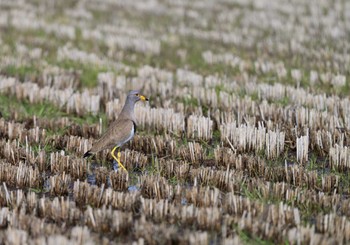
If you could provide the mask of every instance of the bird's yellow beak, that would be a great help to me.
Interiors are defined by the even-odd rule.
[[[150,100],[146,97],[142,95],[139,95],[139,98],[143,101],[147,101]]]

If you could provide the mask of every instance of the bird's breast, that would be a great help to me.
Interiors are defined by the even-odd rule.
[[[134,137],[135,131],[135,127],[133,126],[130,132],[130,134],[124,141],[120,142],[118,142],[119,146],[119,147],[123,145],[129,141]]]

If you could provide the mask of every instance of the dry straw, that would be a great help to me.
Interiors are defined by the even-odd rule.
[[[181,156],[183,159],[188,161],[192,163],[202,163],[205,157],[205,151],[202,146],[198,143],[193,142],[189,142],[187,146],[182,146],[177,149],[177,155]]]
[[[87,167],[86,163],[83,159],[79,158],[73,158],[69,156],[65,156],[63,151],[60,153],[58,152],[54,153],[51,153],[50,158],[50,168],[52,173],[69,173],[73,178],[84,179],[86,176],[87,171]]]
[[[71,181],[71,177],[64,172],[62,174],[56,175],[50,177],[50,194],[59,196],[68,194],[68,189],[70,186]]]
[[[1,174],[0,175],[0,179],[2,182],[6,182],[9,186],[13,187],[22,188],[27,187],[36,188],[40,188],[42,184],[43,180],[39,171],[37,168],[34,169],[25,165],[21,162],[20,162],[19,166],[15,166],[9,165],[5,163],[0,163]]]
[[[346,172],[350,167],[350,153],[347,146],[344,147],[336,144],[335,147],[330,148],[329,154],[330,158],[330,163],[331,167],[337,169],[337,170]]]
[[[306,163],[308,161],[308,157],[309,141],[309,132],[307,129],[307,134],[304,136],[298,137],[296,143],[297,141],[297,161],[302,164]]]
[[[129,183],[129,178],[128,174],[120,171],[117,172],[113,171],[109,173],[110,186],[111,184],[112,189],[119,191],[125,191],[128,189]],[[103,188],[103,184],[102,187],[100,188]]]
[[[260,124],[258,128],[247,125],[242,125],[237,127],[235,123],[229,123],[220,125],[221,136],[221,140],[228,143],[233,149],[242,152],[251,152],[249,151],[259,152],[263,151],[269,159],[274,159],[280,156],[284,149],[285,139],[285,133],[278,130],[276,131],[266,130],[266,128]]]
[[[138,124],[141,128],[146,129],[151,131],[155,130],[158,132],[166,132],[173,133],[179,135],[185,130],[185,116],[181,113],[177,113],[172,109],[154,108],[144,107],[140,107],[135,112],[136,116],[138,119]]]
[[[190,138],[196,138],[206,140],[208,140],[212,138],[213,130],[213,123],[211,119],[207,117],[196,117],[198,116],[191,115],[187,120],[187,137]]]
[[[221,166],[221,165],[225,167],[230,166],[231,169],[232,167],[236,169],[243,170],[244,167],[241,155],[236,155],[234,151],[232,149],[224,147],[219,147],[219,146],[214,150],[214,154],[215,160],[217,165]]]
[[[186,181],[188,177],[189,179],[191,166],[188,162],[172,160],[163,159],[159,159],[159,166],[161,170],[163,175],[168,179],[175,178],[179,181]]]
[[[140,176],[139,179],[139,183],[141,183],[141,192],[142,196],[146,198],[157,199],[157,200],[161,199],[170,198],[174,195],[172,186],[170,186],[165,178],[151,175],[152,176]]]
[[[131,211],[136,208],[137,209],[140,193],[137,191],[129,193],[119,192],[114,190],[110,188],[106,188],[103,186],[99,187],[90,185],[86,182],[81,182],[78,180],[74,182],[73,195],[77,205],[84,206],[88,204],[95,207],[99,207],[103,205],[111,206],[115,209]]]
[[[132,217],[131,213],[114,210],[113,211],[111,207],[107,208],[104,206],[100,209],[92,209],[89,205],[84,214],[84,221],[86,225],[96,232],[110,233],[116,235],[121,234],[125,232],[132,227]]]

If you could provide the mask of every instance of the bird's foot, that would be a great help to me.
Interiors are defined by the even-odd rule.
[[[127,172],[128,172],[121,162],[120,163],[121,155],[120,151],[118,151],[117,155],[117,159],[119,160],[117,160],[119,164],[119,166]]]

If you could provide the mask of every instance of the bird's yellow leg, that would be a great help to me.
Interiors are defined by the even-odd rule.
[[[111,152],[112,157],[116,160],[121,168],[127,172],[128,172],[125,167],[121,164],[120,160],[121,154],[119,150],[118,151],[118,159],[114,154],[115,150],[119,147],[115,146]]]
[[[117,157],[120,163],[121,155],[120,150],[118,149]]]

